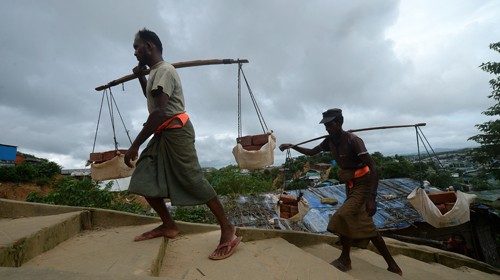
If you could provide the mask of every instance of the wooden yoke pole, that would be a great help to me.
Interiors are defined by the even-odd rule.
[[[207,65],[222,64],[246,63],[250,62],[246,59],[211,59],[209,60],[198,60],[181,62],[171,63],[176,68],[181,68],[199,66]],[[131,74],[124,76],[110,82],[108,84],[99,86],[94,89],[97,91],[101,91],[108,88],[118,85],[131,80],[138,78],[138,75],[134,74]],[[140,76],[149,74],[150,69],[146,69],[139,74]]]
[[[427,124],[425,123],[418,123],[416,124],[410,125],[406,125],[386,126],[372,127],[356,129],[348,130],[348,132],[355,132],[372,130],[391,129],[396,128],[415,127],[424,126]],[[296,144],[293,145],[293,148],[294,147],[307,143],[328,137],[330,135],[325,135],[312,139]]]

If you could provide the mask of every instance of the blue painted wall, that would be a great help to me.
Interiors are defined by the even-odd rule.
[[[11,161],[15,161],[16,157],[17,147],[8,145],[0,144],[0,160]]]

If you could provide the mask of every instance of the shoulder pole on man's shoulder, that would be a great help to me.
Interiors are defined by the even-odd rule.
[[[175,68],[181,68],[198,66],[211,65],[222,64],[249,63],[248,59],[211,59],[209,60],[197,60],[180,62],[172,63]],[[141,76],[149,74],[150,70],[151,69],[147,69],[137,74],[130,74],[119,78],[110,82],[105,85],[102,85],[95,88],[96,91],[101,91],[106,89],[123,83],[137,78]]]
[[[416,123],[418,124],[408,125],[404,125],[388,126],[384,126],[372,127],[356,129],[348,130],[348,132],[356,132],[374,130],[391,129],[396,128],[415,127],[424,126],[427,124],[425,123]],[[318,137],[295,144],[291,147],[294,147],[311,142],[328,137],[330,135],[325,135]]]

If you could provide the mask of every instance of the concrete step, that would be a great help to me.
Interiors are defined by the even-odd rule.
[[[0,219],[0,266],[19,266],[41,253],[51,249],[60,243],[70,238],[80,232],[82,227],[83,221],[88,215],[88,211],[80,211],[54,215],[41,216],[11,219]]]
[[[500,279],[497,275],[490,274],[471,269],[466,268],[459,270],[455,269],[436,263],[426,263],[404,255],[396,255],[394,258],[403,271],[403,275],[405,279],[426,279],[459,280],[465,280],[496,279]],[[373,251],[360,249],[352,250],[352,257],[362,260],[372,265],[385,268],[387,266],[383,258]],[[421,269],[425,266],[425,270]]]
[[[354,279],[349,275],[339,271],[320,259],[305,252],[281,238],[275,238],[241,243],[232,257],[224,260],[214,261],[208,259],[208,255],[212,252],[218,243],[219,237],[219,231],[181,236],[169,242],[160,276],[175,279],[263,279],[312,279],[316,280],[327,279]]]
[[[64,242],[52,250],[38,256],[25,264],[23,267],[30,268],[44,268],[70,272],[86,273],[107,274],[121,276],[154,276],[158,275],[160,265],[164,255],[166,242],[163,238],[159,238],[138,242],[133,241],[134,236],[158,226],[160,224],[150,224],[148,225],[119,227],[108,229],[85,231],[79,234],[71,239]]]
[[[158,279],[157,277],[147,276],[136,276],[130,275],[128,276],[109,274],[87,273],[79,272],[62,271],[46,268],[19,267],[15,268],[9,267],[0,267],[0,279],[32,280],[53,280],[57,279],[72,280],[90,280],[88,279],[97,280],[151,280]],[[169,280],[166,278],[162,278],[162,280]]]
[[[448,279],[452,280],[456,279],[463,280],[469,279],[473,280],[478,279],[500,279],[497,275],[490,274],[466,267],[459,269],[454,269],[435,263],[427,263],[402,255],[395,255],[394,258],[403,271],[403,279],[441,279],[445,280]],[[357,279],[401,279],[401,277],[386,270],[387,265],[383,257],[373,251],[362,249],[353,249],[351,253],[352,270],[347,273]],[[340,256],[341,250],[327,244],[319,244],[302,247],[303,250],[320,258],[329,263]],[[425,270],[421,269],[425,266]]]
[[[396,279],[400,279],[402,278],[398,275],[390,272],[386,270],[387,266],[382,257],[375,254],[376,258],[380,258],[384,264],[381,266],[377,266],[357,257],[354,253],[355,249],[351,254],[351,260],[353,269],[346,273],[354,278],[359,279],[371,279],[375,280]],[[341,254],[341,250],[327,244],[322,243],[320,244],[312,245],[300,248],[305,251],[329,263],[338,258]],[[421,279],[427,279],[426,277]]]
[[[413,279],[417,280],[424,279],[440,279],[445,280],[464,279],[500,279],[497,275],[490,274],[469,268],[454,269],[435,263],[427,263],[402,255],[395,255],[394,258],[403,271],[403,279]],[[361,249],[352,249],[351,256],[352,265],[353,269],[347,273],[358,279],[402,279],[399,275],[386,271],[387,265],[382,256],[369,250]],[[341,252],[339,249],[324,243],[313,245],[301,248],[304,250],[322,259],[326,262],[330,262],[339,257]]]

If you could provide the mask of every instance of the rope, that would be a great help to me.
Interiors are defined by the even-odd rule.
[[[93,144],[92,153],[94,153],[98,130],[100,122],[101,115],[104,98],[104,95],[107,94],[107,90],[105,90],[102,96],[101,101],[100,108],[98,116],[97,124],[95,133],[94,140]]]
[[[241,76],[242,74],[246,85],[253,105],[257,114],[258,119],[264,134],[265,133],[269,131],[269,130],[261,112],[260,109],[251,89],[245,74],[242,68],[242,63],[239,63],[238,66],[238,137],[242,137],[242,126],[241,115],[242,111],[241,104]]]
[[[266,124],[262,114],[256,100],[250,87],[246,77],[242,68],[241,69],[241,73],[242,73],[249,93],[253,104],[255,109],[260,123],[264,134],[265,133],[269,130],[268,129],[267,124]]]
[[[118,113],[123,126],[129,140],[130,144],[132,144],[131,138],[129,134],[129,130],[126,127],[125,123],[121,114],[118,106],[115,99],[114,100],[114,96],[110,96],[112,97],[112,100],[115,106]]]
[[[242,65],[240,62],[238,65],[238,73],[237,77],[238,83],[238,138],[242,137],[241,117],[241,71]]]
[[[109,95],[110,96],[106,95],[107,103],[109,111],[111,124],[113,133],[113,139],[115,147],[115,150],[118,150],[118,143],[116,137],[116,132],[115,128],[114,119],[113,105],[110,99],[113,97],[112,96],[112,92],[110,87],[109,91]],[[111,98],[110,97],[111,95]]]
[[[419,135],[418,128],[415,126],[416,137],[417,145],[418,161],[421,162],[420,146],[419,141]],[[423,186],[422,176],[423,175],[422,166],[422,165],[419,166],[420,170],[419,175],[420,179],[421,187]]]
[[[443,164],[441,162],[437,156],[434,150],[430,144],[428,140],[422,131],[420,127],[418,127],[418,129],[425,140],[427,144],[431,150],[433,154],[433,155],[439,164],[441,168],[444,168]],[[429,156],[431,156],[430,153]]]
[[[289,172],[292,161],[293,160],[291,154],[290,148],[288,149],[286,149],[286,155],[284,167],[283,186],[281,191],[279,192],[281,193],[286,189],[287,173]],[[290,179],[292,179],[291,177]]]
[[[105,89],[102,96],[101,101],[98,117],[94,138],[93,144],[92,153],[94,153],[100,121],[102,113],[102,110],[104,102],[104,98],[106,97],[107,105],[110,117],[111,124],[113,133],[113,138],[115,150],[118,150],[118,144],[116,134],[114,115],[114,107],[117,111],[125,131],[129,141],[132,145],[132,141],[129,132],[130,132],[127,128],[116,101],[112,93],[111,88],[109,88],[109,93],[107,88]],[[122,86],[122,90],[124,89]]]

